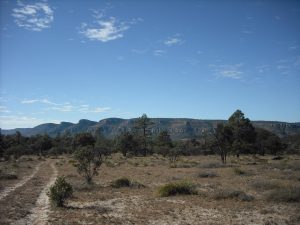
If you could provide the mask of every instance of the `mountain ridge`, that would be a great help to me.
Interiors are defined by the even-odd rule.
[[[109,138],[112,138],[124,131],[129,131],[133,129],[135,122],[137,118],[126,119],[120,118],[106,118],[97,122],[86,119],[79,120],[78,123],[62,122],[58,124],[50,123],[41,124],[32,128],[28,128],[2,129],[1,133],[5,135],[13,134],[18,131],[25,136],[30,136],[40,134],[47,134],[51,136],[55,136],[58,134],[63,134],[65,133],[74,134],[82,132],[94,132],[99,129],[100,129],[103,135]],[[151,127],[152,134],[157,134],[163,130],[168,130],[172,139],[196,138],[203,135],[204,131],[211,130],[219,123],[226,123],[228,120],[182,118],[150,118],[155,123]],[[289,122],[258,120],[260,121],[251,121],[254,126],[257,127],[266,129],[282,137],[295,134],[300,134],[300,122],[289,123]]]

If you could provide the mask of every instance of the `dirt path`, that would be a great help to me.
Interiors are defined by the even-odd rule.
[[[39,170],[42,163],[39,163],[35,168],[32,174],[23,178],[21,181],[14,185],[10,187],[6,187],[3,191],[0,192],[0,200],[1,200],[11,193],[12,192],[16,190],[16,189],[21,187],[34,177]]]
[[[55,161],[50,159],[46,159],[48,160],[42,164],[27,182],[17,188],[14,192],[10,191],[6,196],[0,200],[0,225],[13,224],[31,225],[34,224],[45,224],[50,207],[49,206],[48,198],[46,194],[49,187],[54,181],[57,175],[57,171],[55,167]]]
[[[50,204],[49,199],[47,195],[47,193],[50,187],[55,181],[58,174],[57,168],[55,167],[54,162],[51,165],[51,166],[53,173],[49,181],[46,186],[42,191],[39,196],[36,202],[36,206],[31,210],[31,214],[29,214],[26,218],[19,221],[14,224],[16,224],[41,225],[47,224],[47,220],[50,209]]]

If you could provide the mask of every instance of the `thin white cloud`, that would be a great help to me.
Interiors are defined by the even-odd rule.
[[[294,51],[292,50],[296,50],[300,47],[297,45],[293,45],[289,47],[289,50]]]
[[[100,20],[96,22],[98,22],[98,26],[94,28],[88,28],[88,24],[82,24],[82,28],[80,32],[81,33],[87,38],[91,40],[95,40],[103,42],[106,42],[118,39],[123,37],[124,36],[124,32],[129,29],[128,25],[122,23],[118,23],[114,17],[112,17],[106,20]]]
[[[248,34],[249,35],[255,33],[251,30],[243,30],[242,33],[244,34]]]
[[[55,111],[66,112],[70,112],[74,110],[74,106],[70,105],[71,104],[67,104],[65,105],[59,106],[48,108]]]
[[[162,56],[166,54],[166,51],[165,50],[157,49],[158,50],[154,50],[153,53],[154,56]]]
[[[53,11],[47,2],[39,2],[32,4],[26,4],[26,5],[20,2],[18,2],[18,7],[13,9],[13,11],[12,15],[15,19],[15,23],[20,27],[30,30],[35,31],[40,31],[46,28],[49,28],[54,19],[54,13]]]
[[[0,106],[0,113],[9,113],[10,112],[7,108],[6,106]]]
[[[57,103],[55,103],[47,99],[31,99],[29,100],[22,100],[21,103],[24,104],[28,104],[41,103],[51,105],[61,105]]]
[[[109,107],[102,107],[90,108],[89,106],[85,106],[85,107],[78,108],[80,109],[78,111],[86,113],[101,113],[106,112],[112,109]]]
[[[257,66],[256,69],[257,69],[259,73],[265,73],[270,71],[270,66],[266,64],[262,64],[264,65]]]
[[[169,48],[170,46],[179,45],[183,43],[183,41],[178,37],[171,37],[167,39],[164,41],[164,44],[168,46]]]
[[[136,54],[140,54],[139,55],[147,53],[148,50],[146,49],[131,49],[131,52]]]
[[[294,73],[298,73],[299,75],[300,58],[299,54],[298,56],[295,56],[283,59],[277,61],[277,65],[276,68],[280,73],[285,75],[287,74]]]
[[[3,129],[25,128],[30,128],[38,125],[44,123],[59,123],[59,121],[57,120],[52,120],[46,119],[48,120],[33,117],[21,116],[13,115],[9,115],[11,116],[0,116],[0,127]]]
[[[209,67],[211,67],[216,76],[219,77],[234,79],[241,79],[244,73],[244,72],[241,71],[241,67],[244,65],[241,63],[237,64],[228,64],[222,65],[210,64]]]
[[[129,29],[132,25],[142,21],[142,19],[141,18],[135,19],[129,22],[120,21],[118,20],[114,17],[107,17],[105,16],[105,12],[106,10],[99,11],[95,10],[91,10],[93,11],[93,17],[96,19],[90,25],[86,23],[81,23],[81,28],[79,32],[89,39],[104,42],[106,42],[122,38],[124,35],[125,31]]]

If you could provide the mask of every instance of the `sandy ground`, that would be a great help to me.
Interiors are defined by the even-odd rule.
[[[21,180],[17,183],[12,185],[12,186],[5,187],[4,190],[1,190],[0,195],[0,200],[4,198],[11,192],[12,192],[18,188],[22,187],[22,186],[35,176],[36,174],[39,170],[42,163],[39,163],[34,169],[32,173],[29,175],[22,178],[22,180]]]
[[[298,165],[299,161],[289,158],[286,163],[297,166],[287,169],[280,162],[276,162],[269,159],[254,159],[246,157],[236,162],[234,157],[224,168],[219,162],[219,158],[211,156],[182,157],[177,168],[170,168],[168,160],[158,156],[154,157],[124,159],[119,156],[108,160],[107,165],[103,165],[93,187],[89,187],[83,184],[83,180],[76,172],[69,158],[61,159],[59,167],[59,174],[66,176],[68,181],[75,187],[74,197],[67,202],[66,207],[61,209],[53,208],[49,216],[49,223],[54,224],[137,224],[159,225],[166,224],[170,225],[205,224],[230,224],[285,225],[300,224],[300,205],[296,202],[275,202],[267,199],[270,190],[258,190],[253,187],[253,183],[260,181],[275,182],[281,188],[292,186],[300,187],[300,169]],[[198,195],[186,196],[158,197],[157,192],[158,187],[169,182],[177,182],[178,181],[187,180],[195,184],[199,193]],[[250,202],[232,198],[218,200],[214,198],[216,192],[220,190],[229,190],[240,190],[255,198]],[[144,184],[146,188],[110,188],[110,182],[121,177],[127,177],[132,180]],[[207,172],[214,172],[217,176],[213,178],[200,178],[198,173]],[[244,175],[235,174],[235,166],[244,171]]]
[[[35,206],[26,217],[14,223],[14,224],[19,225],[26,225],[24,224],[33,225],[43,225],[48,224],[48,216],[50,209],[50,202],[46,192],[48,192],[51,185],[53,185],[57,176],[58,172],[54,162],[53,163],[52,161],[51,166],[53,172],[52,175],[50,179],[40,194],[35,204]]]
[[[246,224],[255,225],[300,225],[300,203],[274,200],[269,198],[271,192],[275,190],[287,190],[291,187],[300,188],[300,160],[295,156],[289,156],[279,161],[272,160],[270,156],[255,158],[248,156],[243,156],[238,160],[233,157],[229,158],[226,166],[222,165],[218,157],[214,156],[201,156],[181,157],[176,168],[171,168],[168,159],[158,156],[130,158],[126,159],[117,154],[107,160],[101,167],[99,171],[99,176],[94,177],[94,185],[90,186],[84,184],[84,179],[78,175],[71,156],[63,156],[58,159],[47,159],[38,166],[40,162],[32,162],[36,167],[30,167],[23,177],[11,184],[12,187],[27,178],[29,170],[32,177],[22,185],[9,192],[0,202],[0,224],[51,224],[56,225],[95,224],[111,224],[163,225],[216,225],[231,224],[242,225]],[[65,202],[65,207],[57,208],[50,206],[46,193],[58,175],[64,175],[74,188],[74,196]],[[186,196],[159,197],[157,191],[160,186],[167,183],[181,181],[188,181],[194,184],[199,194]],[[111,182],[120,177],[125,177],[144,185],[144,188],[131,187],[111,188]],[[229,191],[240,191],[254,198],[250,201],[245,201],[238,198],[228,198],[220,199],[216,198],[217,193]],[[200,177],[204,173],[213,173],[215,177]]]
[[[39,162],[40,164],[33,171],[30,180],[26,177],[19,181],[16,188],[12,188],[16,186],[9,187],[8,188],[14,189],[7,194],[7,195],[0,200],[0,224],[44,224],[42,223],[35,223],[35,218],[42,219],[47,219],[47,215],[46,217],[43,210],[49,208],[49,204],[48,199],[46,196],[46,192],[50,183],[54,181],[56,176],[55,172],[54,167],[55,160],[48,159],[45,161]],[[21,181],[24,185],[18,185]],[[25,178],[26,182],[22,182]]]

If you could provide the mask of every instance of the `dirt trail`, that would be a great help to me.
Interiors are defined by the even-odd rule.
[[[22,182],[23,185],[18,184],[14,189],[16,191],[6,191],[7,194],[0,201],[0,225],[16,224],[20,224],[24,225],[29,224],[42,224],[45,222],[38,222],[41,221],[46,221],[49,208],[49,204],[48,199],[46,194],[48,187],[52,184],[56,177],[57,173],[55,166],[56,160],[46,159],[46,161],[41,164],[37,168],[30,176],[31,177],[26,179],[26,182]]]
[[[47,224],[48,215],[50,210],[50,204],[49,199],[47,195],[49,188],[55,181],[58,174],[57,168],[56,168],[54,163],[55,162],[51,163],[52,173],[52,177],[51,175],[50,179],[40,194],[35,204],[35,207],[31,210],[29,215],[26,217],[20,220],[13,224],[20,225],[26,225],[24,224],[33,225],[42,225]]]
[[[14,185],[15,186],[5,188],[4,190],[0,192],[0,200],[4,198],[12,192],[18,188],[21,187],[34,177],[39,170],[42,163],[39,163],[35,168],[32,174],[23,178],[21,181]]]

